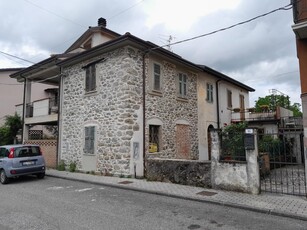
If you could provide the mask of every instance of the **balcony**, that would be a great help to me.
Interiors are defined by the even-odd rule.
[[[293,30],[299,39],[303,39],[307,38],[307,0],[294,0],[292,1],[293,7],[293,15],[294,23],[295,23],[292,27]]]
[[[232,123],[235,123],[245,121],[251,123],[269,123],[284,120],[284,119],[293,117],[293,112],[285,108],[277,106],[276,111],[269,111],[268,108],[264,108],[262,112],[257,112],[252,108],[244,110],[238,110],[234,109],[232,113],[232,117],[231,119]]]
[[[58,118],[58,106],[56,98],[45,98],[47,99],[43,99],[35,101],[26,105],[25,122],[25,124],[29,125],[32,124],[32,125],[39,124],[43,125],[44,124],[48,124],[52,125],[53,124],[57,124]],[[17,113],[21,113],[20,116],[22,113],[22,105],[18,105],[16,109]]]

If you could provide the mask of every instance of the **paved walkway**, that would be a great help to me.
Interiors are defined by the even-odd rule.
[[[227,206],[245,209],[276,215],[299,219],[307,221],[307,201],[306,197],[302,197],[277,194],[263,193],[260,195],[253,195],[242,193],[218,190],[209,189],[197,187],[181,185],[169,183],[147,181],[143,179],[136,179],[101,176],[79,173],[74,173],[63,171],[59,171],[51,169],[47,169],[46,174],[48,176],[97,184],[107,186],[138,191],[155,194],[203,202],[207,202]]]

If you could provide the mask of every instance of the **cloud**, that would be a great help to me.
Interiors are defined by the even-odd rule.
[[[151,41],[159,45],[166,45],[170,36],[176,41],[187,39],[235,24],[289,4],[290,0],[281,0],[277,1],[267,0],[258,1],[254,0],[245,1],[241,0],[218,0],[214,1],[204,0],[177,1],[173,0],[146,0],[142,1],[138,0],[92,0],[86,1],[80,0],[68,1],[56,0],[50,1],[28,0],[0,1],[0,12],[3,19],[0,23],[1,36],[0,41],[1,50],[36,62],[46,58],[51,54],[64,52],[89,26],[95,26],[99,17],[107,18],[107,27],[121,34],[129,32],[142,39]],[[226,74],[235,79],[256,89],[256,92],[251,94],[251,105],[255,97],[268,95],[269,89],[276,89],[288,94],[293,102],[300,102],[300,88],[298,68],[298,61],[296,55],[295,36],[291,28],[293,23],[292,10],[287,11],[279,11],[246,24],[208,36],[172,46],[172,51],[197,64],[204,64]],[[24,65],[29,64],[0,55],[0,68]]]

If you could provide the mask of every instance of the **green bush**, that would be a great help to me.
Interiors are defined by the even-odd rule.
[[[76,170],[77,165],[76,164],[75,162],[71,162],[69,166],[69,171],[71,172],[75,172]]]
[[[61,171],[65,171],[66,169],[66,165],[64,160],[61,160],[57,167],[57,170]]]

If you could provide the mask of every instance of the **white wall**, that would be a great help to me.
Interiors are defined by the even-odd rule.
[[[9,75],[14,73],[17,69],[0,69],[0,109],[0,125],[4,124],[4,117],[7,115],[14,115],[16,110],[15,106],[23,103],[23,91],[24,87],[23,83],[19,83],[16,79],[9,77]],[[37,100],[42,98],[46,98],[47,95],[44,90],[51,87],[45,84],[37,83],[32,84],[32,88],[31,101]]]

